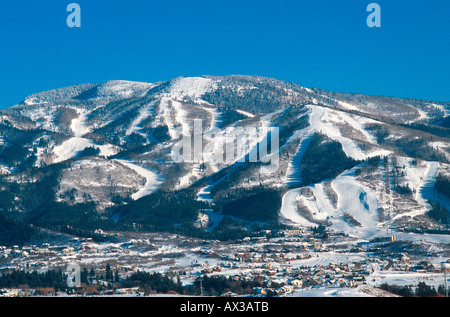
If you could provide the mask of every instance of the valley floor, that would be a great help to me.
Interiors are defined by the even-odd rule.
[[[416,287],[420,281],[436,289],[445,283],[444,265],[449,265],[450,247],[446,236],[415,234],[400,234],[394,239],[368,241],[330,232],[324,237],[307,230],[296,229],[270,233],[270,236],[226,242],[188,238],[172,234],[140,233],[102,233],[114,238],[116,242],[96,243],[91,240],[65,236],[50,244],[8,248],[2,247],[0,251],[0,271],[3,275],[16,270],[43,272],[56,269],[65,271],[69,264],[74,263],[89,270],[94,269],[100,274],[104,274],[107,263],[122,280],[139,271],[143,272],[169,274],[186,286],[191,285],[200,277],[225,277],[237,281],[262,281],[264,286],[255,288],[250,292],[235,295],[242,296],[266,296],[269,292],[277,296],[300,297],[374,297],[395,295],[378,288],[383,284]],[[126,290],[118,288],[100,276],[92,283],[104,286],[104,295],[125,296],[145,295],[140,289]],[[3,289],[3,295],[11,294],[33,296],[34,289]],[[173,294],[160,294],[157,296],[173,296]]]

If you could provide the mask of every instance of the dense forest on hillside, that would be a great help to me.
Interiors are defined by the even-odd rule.
[[[450,199],[450,179],[442,175],[438,175],[438,176],[436,179],[436,180],[434,188],[441,194]]]
[[[271,79],[245,76],[231,76],[224,78],[217,90],[204,93],[203,100],[220,107],[231,108],[235,108],[251,112],[260,113],[267,113],[276,111],[287,105],[293,105],[306,103],[307,99],[299,94],[294,96],[285,91],[288,89],[299,89],[299,86]],[[248,87],[245,92],[241,91],[237,92],[241,86]]]
[[[241,198],[224,204],[222,208],[223,214],[229,215],[251,221],[272,222],[276,222],[278,218],[278,212],[281,207],[281,196],[279,192],[269,189],[263,189],[258,193]]]
[[[305,152],[301,164],[301,171],[303,183],[305,185],[313,184],[325,180],[334,178],[342,172],[355,166],[361,162],[352,159],[346,156],[340,143],[329,139],[319,133],[315,133],[311,140],[309,147]]]
[[[46,237],[48,236],[39,230],[21,222],[11,219],[4,215],[0,213],[0,245],[8,246],[13,245],[23,245],[33,240],[42,239],[48,238]]]
[[[176,227],[183,226],[191,226],[192,222],[196,220],[200,209],[208,208],[208,204],[195,200],[195,195],[192,190],[184,190],[176,193],[159,191],[126,205],[121,206],[114,211],[120,214],[120,221],[126,223],[136,223],[143,229],[152,231],[163,230],[173,231]]]

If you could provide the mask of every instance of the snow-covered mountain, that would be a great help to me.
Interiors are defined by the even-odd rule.
[[[386,234],[386,230],[402,230],[444,228],[449,217],[450,197],[446,195],[450,181],[450,130],[446,124],[450,111],[450,103],[333,92],[303,87],[274,79],[250,76],[177,78],[167,82],[151,83],[112,81],[99,85],[85,84],[38,93],[26,98],[20,104],[0,112],[0,157],[2,210],[31,223],[45,219],[48,200],[74,208],[87,205],[93,206],[102,219],[114,219],[119,222],[123,214],[132,214],[133,208],[144,208],[138,202],[153,203],[148,197],[160,192],[175,198],[186,191],[193,201],[210,204],[199,210],[194,226],[210,230],[222,219],[234,201],[244,206],[260,193],[268,191],[277,193],[280,199],[275,211],[279,223],[291,226],[324,226],[362,238]],[[202,129],[201,156],[182,162],[174,160],[174,152],[184,139],[192,134],[199,121]],[[240,139],[242,130],[247,144],[239,154],[230,159],[216,156],[229,144],[231,135]],[[273,142],[266,161],[240,162],[243,157],[250,158],[274,133],[277,128],[277,148]],[[259,218],[242,214],[247,221],[264,220],[265,210]],[[239,219],[239,210],[227,213]],[[42,193],[44,185],[48,190]]]

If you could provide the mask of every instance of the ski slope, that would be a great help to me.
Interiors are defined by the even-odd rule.
[[[315,105],[309,105],[310,113],[310,124],[311,128],[320,133],[325,135],[331,139],[341,143],[343,150],[347,156],[356,160],[364,160],[368,158],[376,156],[388,155],[392,152],[384,149],[376,149],[367,153],[362,150],[355,141],[344,136],[342,134],[338,127],[334,123],[340,123],[350,126],[359,133],[366,138],[366,141],[376,146],[376,139],[369,133],[365,129],[362,123],[345,114],[323,107]],[[369,119],[361,119],[365,122]]]
[[[250,118],[254,118],[255,116],[255,115],[247,111],[236,109],[236,113],[237,112],[241,114]]]
[[[115,159],[115,161],[120,163],[133,170],[146,179],[146,182],[144,186],[140,188],[137,192],[132,195],[132,200],[137,200],[143,197],[151,194],[159,188],[163,182],[163,177],[156,172],[152,170],[147,169],[137,165],[133,162],[129,160],[121,159]]]
[[[133,121],[129,127],[127,128],[126,135],[127,136],[131,135],[132,133],[136,133],[141,135],[145,138],[147,139],[148,137],[147,132],[146,134],[142,127],[142,122],[154,113],[154,109],[156,102],[157,101],[154,101],[146,105],[139,110],[139,114],[137,118]]]
[[[53,149],[53,162],[56,163],[62,162],[76,157],[80,152],[89,147],[93,147],[100,150],[99,155],[107,157],[117,154],[119,150],[116,146],[107,144],[105,145],[98,145],[91,140],[86,138],[76,137],[72,137]]]
[[[211,192],[211,191],[214,187],[214,184],[210,184],[206,186],[202,188],[201,188],[197,195],[197,199],[198,201],[207,202],[211,204],[214,204],[214,199],[212,199]]]
[[[89,113],[88,110],[72,108],[78,111],[78,117],[72,120],[71,125],[71,129],[74,134],[74,136],[80,138],[87,133],[89,133],[91,130],[86,124],[87,117]]]
[[[285,179],[283,183],[284,186],[291,186],[301,184],[302,180],[301,171],[301,162],[304,154],[309,146],[314,133],[312,129],[307,128],[301,132],[301,141],[298,148],[296,154],[292,158],[288,166],[286,173]]]
[[[307,187],[312,194],[305,196],[301,194],[302,190],[301,188],[294,189],[289,191],[283,196],[282,201],[281,215],[285,218],[298,225],[305,226],[316,226],[322,221],[327,221],[331,222],[331,228],[340,232],[345,232],[356,237],[365,238],[376,236],[380,231],[378,227],[378,213],[379,203],[375,192],[363,185],[355,179],[356,167],[343,173],[331,182],[331,185],[338,197],[337,207],[335,208],[326,193],[322,182]],[[302,216],[297,209],[297,202],[301,202],[306,207],[317,222],[313,223]],[[362,225],[357,227],[353,225],[344,217],[344,213],[348,214],[354,219]]]
[[[285,219],[296,225],[305,226],[309,227],[310,226],[317,226],[317,224],[311,222],[306,219],[300,215],[296,207],[297,201],[297,197],[299,196],[301,189],[297,188],[289,191],[283,195],[282,200],[282,206],[280,212],[281,216]]]
[[[378,227],[378,210],[380,206],[378,199],[375,192],[366,186],[365,186],[355,179],[355,172],[358,167],[354,168],[339,175],[336,179],[332,181],[331,185],[338,196],[338,203],[336,215],[341,217],[333,217],[332,223],[331,227],[337,230],[342,231],[354,236],[362,238],[371,238],[380,234],[380,230]],[[344,212],[352,217],[362,225],[356,226],[352,225],[342,216]]]

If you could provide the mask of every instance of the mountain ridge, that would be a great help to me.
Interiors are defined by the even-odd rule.
[[[224,220],[245,221],[239,225],[244,234],[263,224],[270,227],[280,226],[323,225],[364,238],[385,234],[385,230],[404,231],[419,227],[443,230],[448,222],[448,200],[439,190],[437,178],[450,180],[450,129],[433,124],[450,116],[450,103],[324,91],[265,77],[240,75],[222,76],[206,76],[180,77],[167,81],[153,83],[113,80],[100,84],[83,84],[60,88],[30,95],[16,106],[0,111],[0,159],[3,213],[27,223],[54,228],[98,226],[128,228],[137,222],[139,230],[186,230],[194,232],[211,232],[219,225],[211,220],[216,218],[228,232],[237,226]],[[261,134],[260,129],[279,129],[279,149],[266,157],[271,163],[275,156],[279,157],[275,171],[262,161],[241,163],[236,157],[231,161],[212,159],[226,141],[226,131],[245,131],[249,137],[246,155],[259,148],[271,134]],[[200,161],[173,162],[174,148],[194,129],[196,120],[201,121],[207,148]],[[59,208],[68,214],[82,205],[89,206],[89,220],[52,221],[49,213]],[[280,201],[258,215],[263,206],[248,198],[274,190],[280,194]],[[246,200],[249,212],[226,214],[234,202]],[[186,209],[186,218],[175,200],[182,198],[186,204],[197,207],[198,216],[192,209]],[[41,182],[50,188],[41,198],[36,191]],[[172,215],[162,214],[157,208],[147,206],[145,202],[158,205]],[[7,193],[17,186],[15,198]],[[33,191],[32,198],[25,197],[24,191]]]

